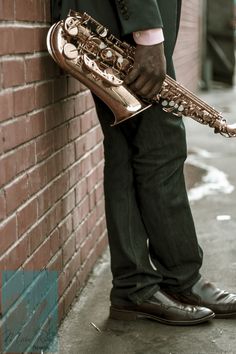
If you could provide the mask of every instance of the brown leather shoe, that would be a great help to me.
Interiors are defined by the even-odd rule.
[[[215,316],[213,311],[207,308],[189,305],[185,305],[175,300],[168,295],[161,291],[157,291],[151,298],[140,305],[131,304],[123,306],[111,305],[110,310],[110,318],[114,319],[123,320],[134,320],[146,318],[155,320],[163,324],[172,325],[193,325],[202,323],[211,320]]]
[[[190,290],[181,293],[175,294],[171,294],[176,300],[188,304],[207,307],[212,310],[215,314],[217,318],[226,318],[236,316],[236,294],[232,294],[218,288],[214,285],[212,283],[208,282],[201,278]]]

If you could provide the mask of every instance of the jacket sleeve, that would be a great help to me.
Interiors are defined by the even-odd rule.
[[[143,30],[155,28],[162,28],[163,24],[160,12],[158,5],[158,0],[109,0],[115,5],[120,22],[123,36],[133,32]]]

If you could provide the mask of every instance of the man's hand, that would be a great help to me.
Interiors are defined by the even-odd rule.
[[[166,75],[166,62],[163,43],[158,44],[145,46],[143,45],[137,45],[136,50],[134,64],[133,68],[126,78],[125,83],[130,86],[131,90],[138,95],[148,99],[152,98],[159,93]]]

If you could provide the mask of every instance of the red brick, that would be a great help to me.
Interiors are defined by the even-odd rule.
[[[0,19],[5,20],[13,20],[14,18],[14,1],[10,0],[1,0],[0,3]]]
[[[3,134],[3,130],[1,125],[0,128],[0,155],[3,153],[4,149]]]
[[[25,238],[21,238],[14,248],[11,249],[11,250],[6,256],[5,266],[7,270],[17,270],[26,260],[29,253],[28,237],[23,237]]]
[[[6,197],[7,215],[8,215],[18,208],[26,200],[29,194],[28,187],[28,180],[27,175],[24,175],[15,181],[10,185],[6,187]]]
[[[89,194],[89,210],[90,212],[93,211],[94,207],[95,209],[96,202],[96,198],[95,191],[93,191],[93,192]]]
[[[95,150],[92,151],[92,161],[93,165],[96,165],[102,161],[103,161],[104,152],[103,151],[103,146],[104,145],[100,144],[98,145],[97,145]]]
[[[51,5],[49,0],[45,0],[44,3],[45,1],[45,18],[44,16],[45,22],[49,22],[47,23],[51,22],[51,8],[50,4]]]
[[[96,146],[97,142],[97,133],[95,129],[93,130],[92,130],[88,132],[87,133],[85,137],[85,150],[88,151],[92,149],[92,148]]]
[[[46,39],[48,31],[48,30],[47,26],[46,28],[37,27],[39,28],[34,28],[34,50],[37,51],[45,51],[47,50],[46,43]]]
[[[98,145],[101,141],[102,143],[104,138],[103,136],[103,133],[100,126],[98,126],[95,128],[96,132],[96,142]]]
[[[50,239],[47,239],[36,251],[30,258],[27,262],[24,267],[24,269],[30,270],[34,270],[38,271],[44,269],[45,267],[48,263],[51,257],[50,250]]]
[[[46,158],[51,155],[54,150],[53,132],[49,132],[44,135],[39,137],[36,142],[36,157],[38,162]]]
[[[53,204],[53,200],[52,196],[53,190],[52,186],[48,186],[47,188],[42,191],[39,195],[37,199],[38,199],[38,211],[39,217],[43,215]]]
[[[34,109],[35,105],[35,94],[34,87],[32,86],[27,86],[16,90],[14,93],[14,110],[15,116],[21,115],[32,111]]]
[[[59,296],[61,296],[62,295],[69,284],[71,280],[71,274],[69,269],[69,265],[68,264],[65,268],[64,266],[63,272],[60,274],[59,279],[59,284],[58,288],[59,292]]]
[[[76,294],[76,290],[77,288],[75,278],[72,283],[70,285],[66,292],[64,302],[65,300],[65,310],[66,314],[67,312],[72,304],[72,303],[75,298]]]
[[[5,195],[3,191],[1,191],[0,194],[0,223],[4,218],[5,220],[6,214],[6,202]]]
[[[107,247],[108,243],[108,240],[107,235],[103,235],[99,240],[96,245],[95,252],[96,252],[96,256],[99,257],[100,257]]]
[[[86,110],[86,94],[88,93],[84,92],[80,93],[82,94],[77,95],[77,97],[75,99],[75,115],[78,116],[85,112]]]
[[[81,255],[79,250],[78,252],[74,253],[74,254],[69,263],[69,269],[71,276],[71,278],[75,276],[75,275],[79,269],[81,265]]]
[[[67,239],[68,239],[72,232],[73,228],[72,222],[72,218],[70,214],[59,226],[60,241],[61,245],[64,244]]]
[[[61,271],[63,270],[62,255],[62,251],[61,251],[57,253],[50,261],[47,267],[50,271]]]
[[[86,98],[86,110],[89,110],[93,108],[94,106],[94,101],[90,91],[87,91],[85,98]],[[91,114],[94,114],[94,111],[91,111]]]
[[[24,61],[20,59],[12,59],[14,60],[9,60],[3,61],[2,65],[3,75],[3,85],[5,88],[14,86],[22,84],[25,82],[24,62]]]
[[[23,116],[16,119],[12,120],[11,120],[4,125],[2,126],[3,136],[3,143],[4,151],[7,151],[27,141],[27,117]]]
[[[60,150],[47,159],[46,165],[47,169],[48,182],[55,178],[57,176],[64,170],[63,163],[62,155],[62,150]]]
[[[15,157],[14,153],[4,157],[0,160],[1,169],[0,167],[0,187],[1,187],[11,180],[16,174],[16,170]]]
[[[41,80],[49,79],[55,77],[58,73],[58,67],[54,62],[49,56],[48,54],[44,55],[39,56],[30,56],[32,57],[26,59],[25,62],[26,71],[25,69],[26,78],[26,82],[29,83]]]
[[[0,113],[0,121],[3,121],[7,119],[12,117],[14,113],[13,110],[14,105],[13,104],[13,95],[12,91],[6,90],[8,91],[2,91],[0,94],[0,108],[1,106]]]
[[[14,49],[13,53],[18,53],[16,54],[23,53],[30,53],[34,52],[35,48],[35,44],[34,35],[35,31],[34,27],[25,27],[21,26],[23,27],[18,27],[13,29],[14,35]]]
[[[81,92],[81,87],[82,89],[81,85],[80,81],[79,81],[74,78],[69,76],[68,79],[68,95],[74,95],[80,92]]]
[[[89,257],[87,257],[86,261],[83,265],[83,266],[77,276],[77,281],[78,285],[80,288],[83,287],[88,278],[89,275],[96,260],[94,256],[95,256],[95,252],[92,252]]]
[[[97,204],[102,197],[103,199],[104,193],[103,181],[102,183],[101,183],[100,181],[100,184],[98,184],[95,190],[96,198],[96,202]]]
[[[47,235],[43,234],[43,219],[39,224],[35,225],[30,231],[28,235],[29,237],[29,251],[31,255],[41,243],[45,240],[46,236]]]
[[[62,152],[63,156],[62,155],[63,161],[63,167],[66,168],[73,164],[75,162],[75,158],[74,143],[73,143],[66,145]]]
[[[68,192],[69,188],[69,174],[67,171],[62,175],[54,182],[52,187],[54,191],[55,195],[55,197],[54,202],[60,199],[61,198]]]
[[[73,189],[71,192],[64,197],[62,198],[61,203],[62,214],[64,217],[70,213],[73,209],[75,206],[75,193]]]
[[[46,78],[45,71],[44,63],[43,62],[44,58],[40,56],[41,57],[34,57],[28,58],[25,60],[26,72],[26,81],[27,83],[45,79]]]
[[[75,251],[76,247],[76,241],[75,236],[73,233],[72,235],[67,241],[64,245],[63,248],[63,265],[65,266],[67,263],[72,257]]]
[[[78,208],[79,210],[78,209],[79,214],[78,215],[80,223],[88,214],[89,212],[89,200],[88,196],[80,203]]]
[[[38,83],[40,84],[36,85],[35,92],[35,108],[37,109],[42,108],[51,103],[52,101],[53,93],[53,89],[52,82],[50,81],[48,82]]]
[[[91,169],[92,167],[91,158],[90,154],[89,156],[85,156],[85,157],[81,159],[80,167],[81,169],[81,177],[83,177],[87,175]]]
[[[75,222],[75,226],[78,226],[78,225],[76,225],[76,222],[79,222],[79,226],[78,228],[76,231],[76,249],[79,249],[81,244],[87,236],[88,234],[88,225],[87,221],[85,221],[81,223],[80,220],[77,220],[73,219],[74,224]],[[76,214],[73,215],[76,216]]]
[[[0,39],[1,37],[0,46],[0,55],[2,55],[14,53],[15,47],[14,31],[13,28],[9,27],[0,27]]]
[[[61,203],[56,203],[49,211],[43,220],[42,226],[43,230],[43,235],[44,235],[48,236],[56,227],[59,223],[62,217]]]
[[[97,169],[93,169],[95,170],[92,170],[86,178],[87,182],[87,186],[89,194],[95,187],[97,182]]]
[[[65,124],[58,127],[54,130],[54,138],[55,150],[57,150],[61,148],[67,144],[68,142],[68,128],[67,124]],[[65,151],[67,148],[68,147],[65,147]],[[64,161],[68,161],[67,159]],[[73,155],[73,150],[72,153]],[[73,149],[74,151],[74,148]]]
[[[95,228],[96,222],[99,218],[97,218],[97,213],[95,208],[88,216],[87,220],[88,228],[88,233],[89,233]]]
[[[56,253],[59,249],[61,245],[60,243],[60,239],[59,230],[57,229],[56,228],[50,236],[49,235],[50,241],[50,245],[51,255],[57,254]]]
[[[67,97],[67,80],[66,76],[62,76],[60,77],[55,79],[53,83],[54,85],[54,101],[57,101]]]
[[[44,133],[45,131],[45,120],[44,111],[38,111],[40,112],[33,113],[28,116],[27,123],[27,139],[30,140]]]
[[[81,129],[81,133],[83,134],[87,132],[91,129],[92,125],[92,117],[91,112],[87,112],[83,114],[80,118]]]
[[[5,251],[17,240],[17,229],[16,218],[17,217],[13,216],[0,226],[0,256],[2,256]]]
[[[16,20],[25,21],[43,21],[44,19],[44,1],[40,0],[24,0],[24,6],[22,6],[22,0],[15,0],[15,4]]]
[[[73,97],[72,98],[68,98],[64,103],[63,101],[62,109],[62,113],[63,115],[64,121],[68,121],[69,120],[75,116],[75,101]]]
[[[85,150],[86,138],[87,137],[83,136],[81,137],[77,140],[76,140],[75,144],[76,158],[77,159],[81,158],[85,153]]]
[[[76,187],[76,205],[80,203],[84,198],[88,192],[87,188],[87,184],[86,179],[82,180]]]
[[[70,120],[69,125],[69,139],[70,141],[76,139],[78,136],[79,138],[80,132],[80,120],[81,118],[79,117],[77,117],[72,120]]]
[[[18,234],[18,237],[22,235],[25,231],[37,221],[37,200],[35,199],[25,205],[18,213],[17,211]]]
[[[41,163],[43,164],[38,165],[32,170],[28,173],[29,182],[28,180],[29,188],[29,194],[32,195],[39,191],[42,187],[46,185],[47,181],[47,168],[46,163]]]
[[[69,173],[69,177],[70,187],[71,187],[78,183],[79,178],[80,176],[80,172],[79,163],[76,163],[70,168]]]
[[[45,113],[46,131],[52,130],[50,129],[54,128],[59,125],[64,121],[63,107],[61,103],[58,103],[45,109]]]
[[[16,175],[25,170],[33,165],[35,161],[34,148],[34,142],[19,148],[18,150],[15,150],[11,153],[4,155],[2,159],[0,159],[0,166],[1,164],[0,173],[0,187],[5,184],[10,182]]]

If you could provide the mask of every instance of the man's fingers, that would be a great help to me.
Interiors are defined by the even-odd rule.
[[[151,78],[144,75],[142,75],[131,85],[130,86],[131,90],[138,95],[145,98],[152,98],[160,92],[162,86],[163,80],[161,75],[157,77],[153,74]]]
[[[134,67],[130,73],[126,76],[125,81],[124,79],[125,84],[129,85],[133,83],[138,77],[140,75],[140,71],[139,69]]]
[[[137,92],[141,90],[142,90],[143,87],[147,84],[148,80],[146,76],[144,75],[142,75],[138,77],[130,86],[131,90],[135,92]]]
[[[145,98],[151,99],[157,95],[158,95],[159,91],[160,92],[162,85],[162,83],[157,83],[159,84],[155,84],[145,96]]]

